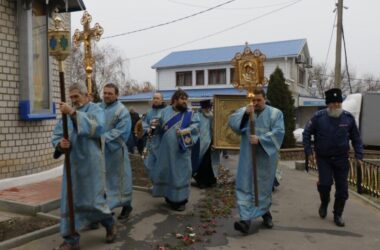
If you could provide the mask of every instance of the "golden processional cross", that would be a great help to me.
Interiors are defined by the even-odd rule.
[[[247,91],[247,97],[253,102],[255,94],[254,93],[255,88],[259,87],[263,87],[266,81],[264,77],[264,66],[263,64],[266,58],[266,57],[261,51],[257,49],[252,52],[247,42],[243,52],[244,53],[237,53],[230,63],[234,66],[235,71],[235,75],[233,83],[235,88],[244,89]],[[252,156],[253,164],[252,162],[253,172],[253,180],[255,200],[255,206],[259,207],[258,186],[257,174],[256,157],[256,145],[252,143]],[[255,131],[254,116],[252,112],[250,114],[250,134],[255,136]]]
[[[97,22],[93,28],[90,28],[90,24],[92,20],[92,16],[86,11],[85,11],[81,19],[81,23],[83,26],[83,31],[79,31],[79,29],[76,29],[73,38],[73,42],[75,47],[79,46],[82,41],[84,45],[84,64],[86,75],[86,79],[88,91],[89,94],[92,94],[92,82],[91,77],[93,69],[93,65],[95,61],[92,55],[92,51],[91,44],[92,39],[99,41],[101,36],[104,31],[102,27]]]

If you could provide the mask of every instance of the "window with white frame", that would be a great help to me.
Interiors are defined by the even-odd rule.
[[[226,69],[224,68],[222,69],[212,69],[208,70],[208,83],[209,85],[213,85],[226,84]]]
[[[181,86],[192,86],[192,71],[183,71],[181,72],[176,72],[176,86],[180,87]]]
[[[196,85],[204,85],[205,81],[204,80],[205,75],[204,77],[204,70],[196,70]]]
[[[234,68],[230,68],[230,83],[232,84],[233,83],[235,79],[234,80],[235,76],[235,69]]]
[[[298,70],[298,84],[303,85],[304,85],[305,81],[305,69],[301,67],[299,67]]]

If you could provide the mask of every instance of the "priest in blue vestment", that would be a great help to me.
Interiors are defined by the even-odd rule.
[[[61,112],[68,115],[69,140],[63,138],[63,128],[61,119],[57,124],[53,132],[52,143],[55,148],[54,157],[57,158],[69,149],[71,166],[73,198],[75,218],[75,226],[76,232],[93,223],[100,222],[106,229],[106,243],[112,243],[116,237],[116,226],[110,209],[106,201],[105,195],[106,191],[105,184],[105,165],[102,147],[101,136],[104,132],[104,113],[99,106],[91,102],[88,95],[86,86],[82,84],[74,84],[69,87],[69,94],[73,107],[60,101],[59,106]],[[70,229],[69,214],[67,201],[66,172],[65,170],[62,182],[60,213],[61,212],[60,232],[64,241],[58,249],[79,249],[79,241],[80,237],[79,232],[71,236]]]
[[[195,144],[198,139],[199,131],[199,118],[197,113],[193,112],[187,108],[187,104],[188,94],[179,88],[173,95],[171,99],[171,105],[162,110],[158,118],[153,123],[154,127],[159,125],[157,132],[161,137],[160,144],[158,150],[157,161],[152,176],[153,185],[152,194],[155,197],[164,197],[171,209],[178,211],[184,211],[190,192],[190,185],[192,169],[191,162],[191,147]]]
[[[105,132],[103,136],[105,143],[105,149],[107,200],[110,210],[122,206],[122,210],[118,218],[120,220],[128,218],[129,215],[132,210],[131,202],[132,198],[132,174],[128,151],[126,143],[130,135],[131,127],[131,118],[127,108],[118,100],[119,90],[118,85],[111,83],[107,83],[103,89],[103,101],[100,105],[105,113]]]
[[[272,201],[272,190],[276,169],[279,152],[284,136],[284,124],[283,115],[281,111],[265,104],[265,91],[261,88],[257,88],[254,92],[255,96],[253,102],[246,106],[234,112],[229,118],[229,125],[235,132],[241,135],[240,154],[236,179],[236,192],[237,204],[240,216],[240,221],[235,222],[234,227],[237,230],[245,234],[249,232],[250,224],[252,220],[261,216],[263,219],[263,225],[269,228],[273,227],[272,216],[270,212],[270,208]],[[259,206],[255,207],[253,178],[252,155],[252,144],[256,145],[256,159],[259,201]],[[251,112],[254,112],[255,130],[255,135],[250,135],[250,128],[249,117]]]
[[[142,122],[144,133],[147,138],[146,142],[146,146],[144,154],[144,165],[149,177],[152,181],[153,172],[156,170],[155,165],[157,160],[158,154],[158,150],[160,145],[160,141],[161,137],[155,133],[156,128],[157,127],[153,125],[156,119],[158,119],[162,111],[166,106],[165,102],[164,104],[162,93],[156,92],[153,96],[151,109],[147,112]]]

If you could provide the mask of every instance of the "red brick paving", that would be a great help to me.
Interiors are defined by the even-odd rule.
[[[0,190],[0,200],[14,201],[17,202],[30,205],[37,205],[46,203],[46,202],[60,198],[61,185],[61,181],[62,177],[56,177],[58,178],[51,179],[44,181],[36,183],[20,186],[13,187],[8,189]]]

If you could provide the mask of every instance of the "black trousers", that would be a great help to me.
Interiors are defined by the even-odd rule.
[[[336,193],[335,194],[335,199],[342,200],[348,200],[348,184],[349,162],[348,157],[323,157],[317,156],[317,162],[319,175],[318,190],[320,193],[329,194],[331,189],[332,184],[335,182]]]
[[[199,167],[197,172],[195,173],[194,173],[193,177],[196,181],[198,185],[202,186],[209,187],[215,184],[216,183],[216,179],[212,168],[211,153],[211,147],[209,147],[201,161],[200,167]]]

